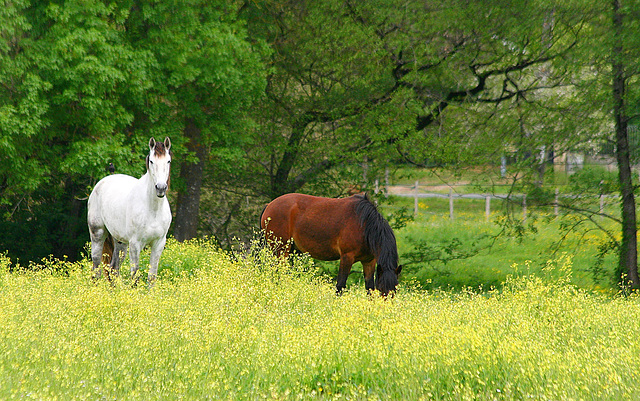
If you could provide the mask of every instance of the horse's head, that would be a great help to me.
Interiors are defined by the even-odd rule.
[[[379,273],[375,283],[376,287],[380,292],[382,296],[386,296],[394,293],[398,284],[398,277],[402,269],[402,265],[398,265],[395,269],[384,270],[383,272],[377,272]]]
[[[171,144],[170,140],[167,136],[163,142],[156,142],[154,138],[152,137],[149,142],[150,153],[147,157],[147,169],[152,181],[155,185],[156,195],[161,198],[165,196],[169,185],[170,177],[170,165],[172,157],[170,152]]]

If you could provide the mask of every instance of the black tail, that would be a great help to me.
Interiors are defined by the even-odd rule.
[[[395,235],[389,224],[378,211],[376,207],[366,195],[355,195],[359,199],[356,205],[356,214],[359,216],[361,225],[364,229],[364,234],[367,245],[376,258],[378,266],[375,281],[375,286],[385,295],[392,291],[394,291],[398,283],[397,270],[398,272],[398,255]]]

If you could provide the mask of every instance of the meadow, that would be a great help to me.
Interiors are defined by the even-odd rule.
[[[46,260],[28,270],[13,266],[6,257],[0,258],[0,399],[101,399],[108,400],[201,399],[442,400],[502,400],[525,399],[554,400],[611,400],[640,398],[640,300],[636,293],[629,296],[606,295],[572,286],[573,259],[565,254],[546,264],[541,274],[521,273],[509,276],[499,290],[424,290],[404,281],[394,298],[368,296],[361,285],[352,285],[341,297],[335,295],[332,281],[317,273],[312,261],[300,256],[291,266],[257,247],[227,253],[205,239],[181,244],[170,240],[163,256],[160,276],[154,288],[131,287],[127,274],[113,286],[103,280],[96,283],[90,280],[90,263]]]
[[[481,291],[501,287],[508,277],[525,274],[546,275],[543,271],[549,260],[557,260],[564,255],[571,255],[572,261],[571,283],[583,289],[615,293],[618,289],[614,271],[617,261],[614,249],[601,255],[602,248],[610,239],[599,227],[608,230],[618,237],[619,227],[612,220],[599,216],[589,219],[560,208],[557,216],[553,206],[536,206],[534,201],[529,200],[525,221],[521,196],[517,195],[510,201],[493,199],[490,204],[491,214],[487,220],[484,199],[454,199],[454,221],[449,217],[449,198],[419,198],[416,216],[413,197],[398,196],[393,193],[413,194],[413,184],[418,180],[420,184],[418,192],[448,194],[451,188],[455,194],[473,193],[506,195],[510,191],[522,191],[512,187],[508,179],[501,179],[497,170],[475,169],[454,172],[449,170],[402,168],[392,173],[389,182],[397,187],[389,187],[387,195],[377,195],[379,208],[395,227],[404,282],[412,281],[422,289],[449,289],[460,290],[470,287]],[[545,182],[550,190],[558,189],[561,196],[574,196],[579,193],[584,199],[579,207],[595,211],[601,209],[610,216],[619,217],[619,200],[612,196],[600,200],[598,193],[613,176],[602,168],[591,167],[571,176],[550,170]],[[323,270],[335,275],[337,264],[322,263]],[[352,283],[361,279],[358,275],[353,274]],[[401,216],[399,225],[394,215]]]

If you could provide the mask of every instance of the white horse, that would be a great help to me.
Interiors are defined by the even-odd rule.
[[[156,278],[159,260],[166,242],[166,235],[172,219],[170,208],[166,195],[169,183],[171,156],[171,143],[168,137],[162,142],[157,142],[152,137],[149,142],[149,154],[146,159],[147,171],[140,179],[121,174],[107,176],[97,183],[88,200],[88,214],[87,218],[90,235],[94,277],[100,278],[103,247],[108,255],[113,248],[110,263],[110,272],[115,276],[119,275],[120,265],[126,253],[128,243],[132,278],[137,282],[137,274],[141,250],[146,246],[150,246],[151,250],[148,282],[151,287]]]

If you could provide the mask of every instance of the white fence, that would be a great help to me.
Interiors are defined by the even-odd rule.
[[[407,197],[412,197],[414,200],[414,216],[418,215],[419,205],[419,199],[424,198],[440,198],[449,200],[449,216],[452,221],[455,218],[454,199],[485,199],[485,219],[489,222],[491,213],[491,199],[504,200],[521,201],[522,211],[522,217],[525,222],[527,218],[527,199],[526,194],[517,194],[503,195],[489,194],[467,193],[456,193],[451,186],[448,194],[429,192],[420,192],[419,183],[417,180],[414,186],[400,185],[386,188],[386,193],[396,196]],[[613,196],[599,195],[599,213],[604,213],[605,201],[606,198],[618,198]],[[555,217],[559,215],[559,192],[557,188],[555,191],[554,212]],[[393,191],[389,192],[389,188],[400,189],[404,189],[404,191]],[[564,197],[577,197],[570,195],[561,195]],[[376,184],[376,193],[380,190]]]

